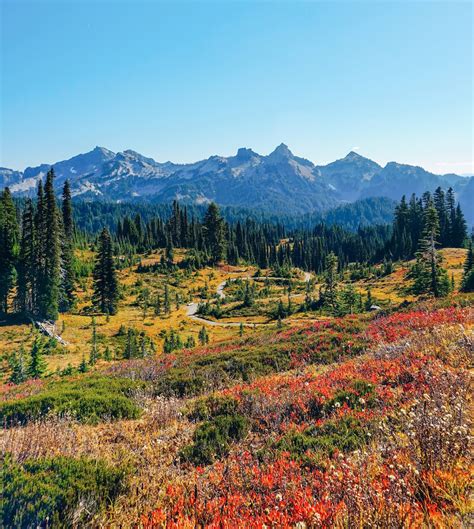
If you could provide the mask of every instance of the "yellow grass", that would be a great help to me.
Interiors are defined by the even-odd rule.
[[[390,275],[377,279],[362,280],[355,282],[356,291],[365,294],[369,287],[375,304],[378,300],[379,302],[398,304],[405,300],[412,301],[416,298],[404,291],[409,284],[409,282],[406,276],[411,266],[415,261],[394,264],[394,270]],[[463,270],[463,266],[467,253],[467,249],[457,248],[445,248],[440,251],[443,259],[443,266],[447,269],[449,278],[454,277],[455,285],[455,290],[459,289],[462,280]]]
[[[193,336],[197,344],[199,331],[203,325],[186,316],[186,302],[177,309],[172,297],[171,312],[168,316],[154,316],[153,308],[148,309],[147,317],[143,320],[143,312],[136,304],[137,294],[140,288],[136,288],[137,280],[152,291],[162,290],[166,281],[166,277],[158,274],[145,273],[138,274],[135,266],[119,272],[119,278],[127,293],[124,299],[120,301],[118,314],[107,319],[104,315],[96,315],[97,332],[106,344],[110,344],[112,352],[114,348],[113,338],[118,332],[121,326],[132,327],[145,332],[156,343],[158,354],[161,354],[163,340],[160,336],[160,332],[172,329],[178,331],[184,340],[189,336]],[[83,313],[83,309],[89,305],[92,292],[92,284],[90,278],[86,283],[86,290],[78,292],[78,307],[73,313],[61,314],[57,323],[57,328],[60,332],[64,326],[63,338],[69,343],[64,354],[47,357],[49,370],[63,369],[70,363],[75,367],[81,362],[83,355],[87,358],[90,351],[90,342],[92,333],[91,316]],[[197,301],[199,291],[207,282],[210,297],[214,294],[219,284],[225,280],[254,275],[256,267],[236,266],[223,266],[212,269],[206,268],[182,280],[178,288],[172,287],[172,292],[178,292],[182,298]],[[374,302],[398,304],[404,300],[413,300],[413,296],[407,295],[403,291],[407,284],[406,275],[411,263],[395,264],[393,274],[379,279],[363,280],[355,282],[356,289],[364,294],[370,286]],[[3,359],[3,375],[7,372],[5,357],[10,353],[18,349],[23,342],[27,349],[32,339],[31,326],[24,324],[0,325],[0,355]],[[441,251],[449,276],[453,275],[458,289],[462,278],[462,268],[466,253],[465,249],[449,248]],[[207,330],[212,343],[238,335],[239,327],[208,326]],[[225,322],[241,322],[249,324],[266,322],[264,315],[255,317],[229,318]],[[288,323],[321,318],[315,313],[298,313],[289,318]],[[158,252],[141,258],[142,264],[151,264],[159,262],[162,253]],[[81,250],[77,254],[81,260],[91,262],[94,257],[93,251]],[[273,298],[255,301],[266,303],[280,298],[285,299],[277,289]],[[295,305],[304,301],[304,294],[291,297]],[[177,250],[175,254],[175,261],[181,260],[186,252]],[[314,285],[313,293],[318,292],[318,285]]]

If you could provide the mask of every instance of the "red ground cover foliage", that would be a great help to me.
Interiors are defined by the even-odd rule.
[[[235,403],[235,412],[250,420],[251,430],[244,442],[235,445],[227,457],[205,468],[190,469],[186,479],[170,483],[161,505],[140,520],[140,526],[150,529],[165,527],[253,528],[294,527],[301,529],[313,527],[407,527],[461,527],[466,514],[460,506],[467,504],[470,478],[468,406],[470,377],[468,369],[453,366],[431,354],[426,337],[433,329],[472,324],[473,309],[450,308],[433,311],[416,311],[394,314],[371,321],[363,331],[358,326],[353,336],[337,327],[348,325],[341,321],[321,322],[309,327],[292,329],[279,334],[279,340],[291,340],[296,335],[319,336],[322,328],[329,332],[324,338],[349,350],[354,342],[366,340],[370,352],[360,357],[350,358],[319,370],[271,375],[221,391],[216,397],[230,399]],[[459,327],[460,347],[473,347],[465,335],[465,327]]]

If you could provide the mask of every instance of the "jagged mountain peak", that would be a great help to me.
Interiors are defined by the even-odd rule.
[[[242,148],[239,148],[235,157],[239,160],[245,161],[248,160],[253,157],[259,157],[259,155],[254,151],[250,148],[240,147]]]
[[[108,157],[115,156],[115,153],[104,147],[98,146],[97,146],[91,151],[89,152],[94,153],[96,153],[101,154]]]
[[[287,145],[283,143],[282,143],[276,147],[268,156],[268,158],[277,159],[288,159],[293,157],[293,154]]]
[[[350,161],[351,160],[357,160],[361,159],[363,160],[367,159],[358,153],[352,150],[344,157],[344,160]]]

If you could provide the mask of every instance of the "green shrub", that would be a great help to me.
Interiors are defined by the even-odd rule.
[[[367,428],[364,428],[359,420],[351,417],[346,417],[341,419],[326,422],[320,426],[314,426],[309,428],[302,432],[294,431],[288,432],[270,447],[274,450],[288,452],[296,459],[303,459],[307,461],[312,461],[312,454],[317,456],[323,454],[331,457],[335,451],[348,452],[355,450],[365,445],[368,439]]]
[[[24,424],[30,421],[42,418],[49,414],[57,416],[70,416],[81,422],[88,423],[95,423],[105,420],[114,420],[139,418],[140,410],[130,397],[134,390],[144,386],[144,383],[123,379],[100,376],[92,376],[69,380],[53,381],[41,393],[20,399],[0,403],[0,421],[7,425]]]
[[[119,494],[125,492],[128,472],[126,468],[114,468],[102,461],[84,458],[76,459],[68,457],[29,459],[21,463],[14,463],[8,455],[3,460],[2,481],[3,492],[0,501],[0,515],[2,526],[12,528],[57,528],[80,527],[91,521],[93,516],[115,500]]]
[[[230,443],[234,441],[238,441],[244,438],[248,430],[248,422],[246,418],[240,415],[219,415],[211,421],[207,421],[198,426],[193,436],[193,443],[182,450],[180,455],[182,459],[191,462],[196,465],[207,465],[212,463],[217,458],[225,456],[229,450]]]

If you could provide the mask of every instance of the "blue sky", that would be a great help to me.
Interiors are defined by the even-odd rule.
[[[0,165],[22,170],[27,165],[58,161],[100,145],[115,151],[131,148],[160,161],[190,162],[214,154],[231,155],[242,145],[266,155],[280,142],[288,144],[294,153],[321,164],[342,157],[353,149],[381,163],[393,160],[420,165],[435,172],[473,173],[472,2],[373,2],[195,1],[49,1],[1,0],[1,70]]]

